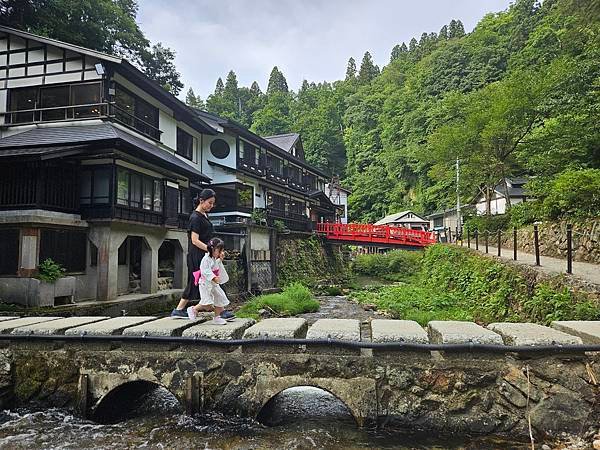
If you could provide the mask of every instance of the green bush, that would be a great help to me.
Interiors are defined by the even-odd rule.
[[[508,229],[510,221],[510,216],[505,214],[500,215],[494,215],[488,216],[484,215],[480,216],[471,216],[466,219],[464,227],[466,233],[467,229],[472,235],[476,229],[480,234],[486,232],[495,232],[498,230],[504,230]]]
[[[543,206],[546,213],[549,218],[556,218],[565,216],[574,217],[581,217],[600,216],[600,169],[587,169],[585,170],[567,170],[558,175],[546,188],[545,197],[543,200]]]
[[[422,252],[398,250],[394,250],[383,254],[363,255],[358,255],[353,263],[353,272],[363,275],[383,277],[389,275],[396,275],[400,277],[407,277],[416,274],[420,270],[422,257]]]
[[[38,272],[38,278],[43,281],[50,283],[54,283],[66,273],[65,269],[59,264],[52,260],[53,259],[48,258],[39,265]]]
[[[319,307],[319,302],[315,300],[309,289],[305,286],[299,283],[293,283],[285,287],[281,293],[264,295],[259,296],[252,299],[245,303],[238,311],[236,315],[240,317],[244,317],[253,318],[258,320],[260,317],[259,310],[264,309],[271,310],[277,314],[283,316],[291,316],[304,313],[318,311]]]
[[[510,218],[510,226],[519,228],[523,226],[532,224],[537,221],[541,221],[544,219],[545,215],[542,203],[534,200],[535,201],[528,201],[512,206],[507,213]]]

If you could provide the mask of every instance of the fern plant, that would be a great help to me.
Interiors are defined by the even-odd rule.
[[[38,278],[43,281],[50,283],[54,283],[55,282],[64,275],[66,271],[63,266],[49,258],[48,258],[39,265],[38,272]]]

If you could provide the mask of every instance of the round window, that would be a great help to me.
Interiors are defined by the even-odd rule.
[[[229,155],[230,151],[230,147],[228,143],[222,139],[215,139],[210,146],[211,152],[214,157],[220,159],[225,159]]]

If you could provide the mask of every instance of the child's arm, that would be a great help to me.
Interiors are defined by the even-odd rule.
[[[201,262],[200,269],[202,275],[207,281],[211,281],[214,277],[215,279],[215,275],[212,271],[211,263],[209,257],[205,256],[202,260]]]

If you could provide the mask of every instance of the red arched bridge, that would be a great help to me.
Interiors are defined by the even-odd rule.
[[[383,225],[361,224],[318,223],[315,231],[332,241],[339,241],[353,245],[387,247],[410,248],[421,248],[436,243],[437,241],[435,233],[421,230],[414,230],[402,227]]]

